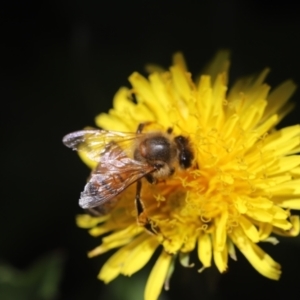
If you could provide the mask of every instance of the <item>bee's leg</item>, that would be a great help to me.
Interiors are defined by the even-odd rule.
[[[145,127],[146,126],[152,124],[150,123],[154,123],[150,121],[148,122],[144,122],[139,124],[136,132],[137,133],[139,134],[142,133],[142,132]]]
[[[91,208],[85,209],[85,212],[92,216],[97,217],[103,215],[103,213],[97,209],[97,207],[93,208]]]
[[[137,182],[137,186],[135,202],[137,214],[137,219],[138,225],[143,226],[148,232],[152,234],[156,234],[158,233],[153,227],[145,212],[145,208],[143,203],[141,199],[141,192],[142,184],[141,180],[138,180]]]

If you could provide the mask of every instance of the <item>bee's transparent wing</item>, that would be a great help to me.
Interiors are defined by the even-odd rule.
[[[128,133],[103,130],[91,129],[89,130],[83,130],[74,132],[66,135],[63,139],[63,143],[68,147],[74,150],[79,151],[85,152],[90,159],[94,161],[99,162],[103,153],[107,152],[108,150],[113,151],[113,148],[120,144],[125,152],[131,150],[132,146],[132,141],[140,136],[139,134],[133,133]]]

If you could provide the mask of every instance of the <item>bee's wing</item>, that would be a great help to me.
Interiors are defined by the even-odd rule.
[[[93,172],[80,197],[79,204],[82,208],[91,208],[99,206],[103,206],[101,211],[106,211],[109,209],[106,209],[114,204],[112,199],[128,187],[139,179],[154,171],[154,167],[148,164],[137,161],[130,158],[127,155],[121,148],[116,145],[111,149],[105,151],[101,157],[101,160],[95,171]]]
[[[110,149],[111,152],[115,144],[122,144],[123,150],[130,149],[132,144],[132,140],[136,139],[140,134],[134,133],[129,133],[112,131],[91,129],[89,130],[83,130],[74,132],[67,135],[63,138],[63,142],[66,146],[75,150],[85,152],[90,159],[98,162],[101,160],[101,156]]]

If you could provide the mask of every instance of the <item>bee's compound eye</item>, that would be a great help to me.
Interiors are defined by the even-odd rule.
[[[183,136],[177,136],[176,138],[175,136],[175,141],[179,150],[179,163],[181,167],[181,168],[185,169],[190,167],[192,163],[192,161],[194,157],[193,153],[190,147],[188,138],[187,138]]]
[[[190,167],[192,162],[193,156],[191,152],[189,151],[185,151],[181,152],[179,159],[180,166],[185,169]]]

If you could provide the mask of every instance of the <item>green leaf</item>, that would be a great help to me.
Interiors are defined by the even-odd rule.
[[[44,256],[31,265],[27,270],[23,271],[17,269],[3,262],[0,262],[0,300],[51,300],[57,296],[58,288],[62,275],[62,267],[64,259],[62,253],[56,252]]]

